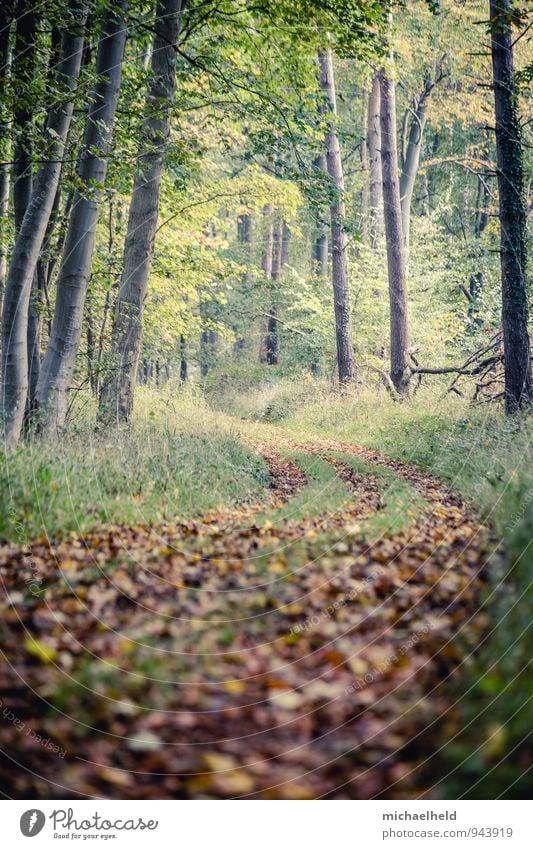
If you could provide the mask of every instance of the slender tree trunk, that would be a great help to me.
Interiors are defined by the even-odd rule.
[[[133,408],[133,397],[141,345],[144,306],[157,226],[160,188],[166,148],[169,135],[171,109],[176,86],[176,51],[182,13],[185,5],[184,0],[159,0],[156,13],[154,43],[152,55],[152,79],[146,105],[146,114],[143,124],[141,150],[130,207],[123,266],[111,343],[111,370],[102,387],[99,414],[100,420],[120,422],[130,419]]]
[[[40,167],[35,182],[33,194],[16,237],[6,285],[2,323],[2,402],[4,437],[10,446],[19,440],[23,420],[28,389],[27,321],[32,282],[55,198],[61,169],[61,163],[73,109],[73,98],[81,62],[83,39],[81,35],[87,12],[86,3],[72,0],[69,10],[69,18],[74,24],[72,29],[68,26],[62,37],[61,61],[58,69],[57,84],[65,93],[61,103],[50,112],[45,133],[47,161]]]
[[[245,298],[247,294],[248,287],[251,281],[251,217],[250,213],[243,213],[238,216],[237,223],[237,239],[239,244],[243,246],[243,252],[239,260],[244,263],[246,267],[241,279]],[[239,328],[236,322],[232,328],[236,334],[233,351],[237,356],[241,355],[245,348],[245,340],[243,336],[238,334]]]
[[[400,197],[404,243],[407,249],[409,245],[410,217],[413,193],[419,168],[423,137],[427,116],[427,103],[435,83],[433,79],[428,76],[425,81],[424,88],[417,101],[413,105],[407,141],[403,158],[403,165],[400,180]]]
[[[263,209],[263,216],[265,223],[265,229],[263,239],[263,248],[261,262],[261,268],[268,288],[272,277],[274,237],[273,205],[267,203]],[[264,323],[264,328],[261,333],[259,358],[261,363],[267,363],[267,351],[268,321]]]
[[[517,94],[513,66],[513,46],[510,19],[514,5],[508,0],[490,0],[492,60],[494,84],[500,225],[500,246],[502,289],[502,320],[504,351],[506,413],[511,414],[529,405],[533,399],[533,394],[528,327],[528,296],[526,278],[526,219],[521,128],[517,105]]]
[[[273,238],[272,258],[271,279],[273,284],[272,289],[272,296],[270,304],[270,314],[267,320],[266,349],[266,362],[270,365],[278,365],[278,352],[279,346],[277,312],[277,285],[279,281],[282,266],[283,254],[283,232],[284,222],[279,217],[274,227]]]
[[[370,176],[370,243],[373,248],[376,248],[383,233],[382,171],[381,162],[380,96],[380,89],[379,74],[373,76],[368,108],[367,136],[368,142],[368,152]]]
[[[185,384],[188,378],[188,372],[187,349],[186,338],[183,333],[180,336],[180,383]]]
[[[337,361],[339,380],[341,385],[356,381],[357,376],[352,337],[352,326],[349,291],[347,255],[347,236],[345,230],[344,181],[340,145],[335,131],[336,97],[331,49],[319,54],[320,70],[320,86],[327,100],[331,118],[326,138],[326,147],[327,169],[336,195],[330,205],[332,257],[332,275],[336,332]]]
[[[314,271],[320,279],[324,279],[327,277],[328,265],[328,246],[327,227],[322,219],[321,210],[316,215],[316,230],[312,250],[312,258],[314,265]],[[314,167],[323,174],[327,175],[327,161],[325,153],[314,160]]]
[[[361,138],[360,157],[362,176],[363,181],[361,192],[361,214],[360,219],[361,223],[360,228],[361,238],[364,243],[368,243],[370,234],[369,207],[369,201],[370,197],[369,190],[369,180],[370,176],[369,165],[369,159],[368,136],[367,131],[368,95],[365,89],[363,97],[363,109]]]
[[[387,251],[390,310],[390,371],[392,383],[399,395],[407,394],[409,386],[409,372],[407,358],[408,337],[405,253],[401,217],[399,182],[397,159],[395,90],[393,80],[382,70],[380,74],[381,104],[381,151],[384,217]]]
[[[2,313],[3,300],[7,271],[8,239],[9,228],[8,223],[10,187],[10,168],[9,163],[11,159],[11,136],[6,105],[2,100],[0,104],[0,318]],[[12,10],[2,9],[0,11],[0,73],[4,90],[7,86],[10,75],[10,34],[12,18]]]
[[[117,0],[107,14],[100,38],[96,63],[97,80],[93,90],[85,131],[83,149],[78,170],[80,187],[76,190],[69,222],[57,284],[57,293],[52,328],[40,373],[36,394],[36,402],[39,409],[40,424],[45,430],[58,431],[64,424],[68,407],[68,395],[80,342],[85,299],[90,275],[101,189],[104,184],[115,113],[119,95],[123,58],[126,36],[125,14],[127,10],[127,0]]]
[[[32,193],[32,168],[31,164],[32,146],[31,126],[33,121],[33,116],[31,86],[35,71],[35,55],[36,21],[34,3],[30,0],[18,0],[15,7],[16,25],[15,44],[13,62],[13,76],[21,90],[21,97],[17,98],[13,118],[14,125],[13,200],[15,226],[16,232],[20,230],[26,209],[30,201]]]

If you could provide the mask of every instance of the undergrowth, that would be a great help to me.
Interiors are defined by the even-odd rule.
[[[58,441],[39,439],[22,444],[16,452],[2,456],[0,463],[0,497],[4,508],[0,516],[0,539],[27,544],[44,532],[53,540],[70,531],[83,533],[103,524],[153,523],[200,514],[222,505],[235,505],[258,496],[269,478],[263,462],[235,436],[227,425],[223,427],[201,399],[193,393],[183,392],[177,397],[159,395],[139,388],[134,422],[127,428],[99,434],[87,418],[72,425]]]

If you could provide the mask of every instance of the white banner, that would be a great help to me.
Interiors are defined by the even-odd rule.
[[[334,849],[386,847],[425,847],[463,849],[477,847],[515,847],[521,849],[532,846],[530,822],[526,822],[528,803],[517,801],[436,801],[424,802],[352,801],[234,801],[60,801],[4,801],[0,845],[8,849],[16,847],[55,847],[73,844],[123,848],[138,847],[216,849]]]

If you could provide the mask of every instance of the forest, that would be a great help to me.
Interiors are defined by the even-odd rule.
[[[532,183],[533,12],[517,0],[323,0],[4,0],[0,12],[0,499],[0,791],[5,799],[529,799],[533,790],[531,716],[533,482],[528,254]]]

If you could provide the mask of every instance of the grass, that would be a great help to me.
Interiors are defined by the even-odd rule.
[[[26,544],[44,532],[53,540],[69,531],[84,533],[104,523],[121,524],[152,523],[197,515],[222,505],[232,506],[257,497],[263,490],[268,474],[263,462],[238,439],[227,424],[222,425],[199,397],[183,392],[176,408],[169,398],[139,390],[135,421],[126,429],[98,435],[89,422],[83,421],[70,429],[58,443],[42,440],[23,444],[16,452],[0,458],[0,497],[4,508],[0,517],[0,538]]]
[[[390,470],[372,465],[353,455],[342,452],[334,452],[332,456],[362,474],[373,474],[377,479],[377,483],[380,494],[380,509],[362,520],[360,520],[365,537],[371,542],[380,538],[386,534],[393,535],[406,531],[417,517],[428,507],[428,503],[414,488],[409,482],[400,479]]]
[[[290,499],[281,507],[274,511],[254,518],[254,524],[260,524],[267,520],[275,526],[286,520],[295,521],[300,521],[322,516],[327,513],[333,513],[341,509],[344,503],[351,500],[351,494],[347,486],[336,474],[334,467],[326,461],[316,456],[298,451],[288,451],[278,446],[281,455],[286,459],[290,460],[300,467],[307,477],[308,483],[299,494]]]
[[[437,769],[433,763],[433,773],[446,776],[438,791],[449,798],[529,798],[531,791],[531,701],[533,697],[531,611],[533,607],[532,563],[533,515],[533,469],[531,443],[532,417],[505,418],[500,407],[473,408],[461,399],[445,397],[435,391],[423,390],[408,404],[398,405],[385,396],[378,398],[364,391],[358,399],[321,396],[285,417],[284,426],[301,435],[326,435],[370,446],[389,456],[413,463],[430,472],[462,493],[494,531],[495,540],[503,545],[505,564],[492,570],[483,609],[489,620],[484,640],[452,686],[451,698],[459,700],[442,733],[452,738]]]
[[[489,619],[484,639],[449,687],[450,701],[458,703],[438,733],[449,740],[438,766],[431,762],[432,776],[444,776],[437,791],[448,798],[529,798],[533,790],[531,752],[531,704],[533,696],[531,611],[533,607],[532,563],[533,507],[532,417],[526,415],[507,418],[499,405],[474,407],[456,396],[447,395],[438,383],[422,389],[407,403],[397,404],[384,392],[361,390],[357,397],[341,397],[323,382],[282,379],[265,382],[260,392],[247,392],[234,404],[241,414],[252,420],[278,422],[301,441],[314,436],[327,436],[368,446],[390,457],[410,462],[431,473],[462,494],[491,529],[504,552],[504,565],[493,565],[482,609]],[[212,400],[224,410],[232,392],[225,386],[219,398],[214,392]]]
[[[272,377],[262,383],[260,391],[234,391],[229,378],[218,397],[214,386],[209,388],[210,402],[254,421],[279,423],[301,442],[314,436],[328,436],[365,445],[429,471],[461,493],[492,528],[505,550],[505,565],[493,568],[484,606],[489,622],[483,641],[450,686],[450,700],[458,705],[446,718],[441,737],[449,740],[439,765],[432,764],[433,775],[445,776],[438,791],[449,798],[530,797],[526,771],[531,767],[530,707],[533,696],[531,615],[533,592],[531,583],[533,511],[533,468],[531,453],[532,419],[525,417],[506,418],[499,407],[472,408],[462,399],[444,395],[440,390],[423,389],[408,403],[397,405],[384,393],[362,391],[357,398],[340,398],[319,381],[292,381]],[[232,506],[257,497],[268,478],[264,465],[239,439],[233,423],[210,409],[196,393],[159,395],[138,389],[135,423],[123,431],[98,436],[85,419],[73,425],[59,444],[40,442],[27,444],[3,460],[0,472],[0,496],[5,507],[0,517],[0,538],[26,543],[45,530],[53,539],[68,531],[83,532],[103,523],[156,522],[181,516],[199,514],[223,504]],[[308,474],[309,486],[268,520],[301,519],[335,510],[351,497],[329,463],[298,451],[292,456]],[[426,507],[409,486],[387,471],[370,467],[378,477],[386,508],[366,521],[365,533],[398,532],[411,518],[410,514]],[[338,458],[364,473],[369,470],[358,458],[343,454]]]

